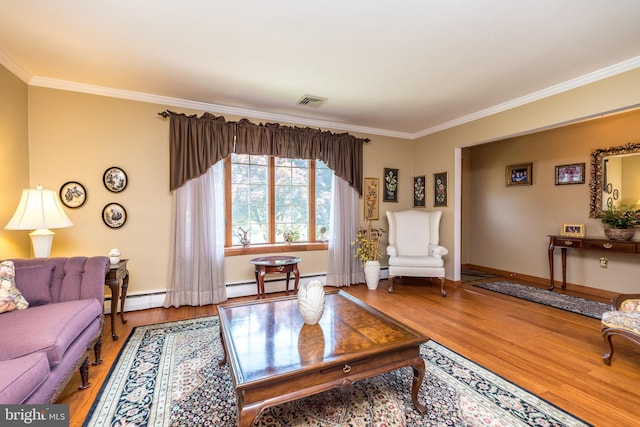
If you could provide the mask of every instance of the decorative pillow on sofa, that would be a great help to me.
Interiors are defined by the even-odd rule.
[[[55,267],[54,262],[47,262],[41,265],[15,268],[15,285],[32,307],[47,304],[53,302],[51,291],[51,281],[52,273]]]
[[[0,313],[12,311],[15,309],[25,309],[30,305],[27,301],[16,287],[14,278],[15,274],[14,265],[13,261],[3,261],[0,265]]]

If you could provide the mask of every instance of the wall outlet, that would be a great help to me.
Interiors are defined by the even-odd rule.
[[[601,258],[600,259],[600,267],[603,268],[607,268],[608,266],[608,259],[603,257]]]

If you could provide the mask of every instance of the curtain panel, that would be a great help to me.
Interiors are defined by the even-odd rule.
[[[170,121],[170,192],[184,185],[188,180],[202,176],[216,163],[230,155],[233,149],[233,127],[223,117],[219,117],[206,113],[199,117],[172,113]]]
[[[363,160],[363,145],[368,139],[357,138],[347,133],[337,134],[310,128],[294,127],[271,123],[257,125],[244,118],[237,122],[227,122],[224,117],[205,113],[200,117],[168,112],[170,116],[170,191],[177,189],[190,179],[204,175],[208,168],[233,153],[260,155],[272,155],[285,158],[295,158],[312,160],[320,159],[341,178],[362,195]]]

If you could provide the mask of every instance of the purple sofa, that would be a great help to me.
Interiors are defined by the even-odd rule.
[[[101,336],[104,321],[103,310],[105,276],[110,259],[104,256],[89,257],[14,259],[16,286],[29,303],[29,308],[0,314],[0,404],[14,404],[29,403],[38,404],[53,403],[76,370],[80,369],[83,389],[88,386],[89,355],[93,346],[97,363],[100,363]]]

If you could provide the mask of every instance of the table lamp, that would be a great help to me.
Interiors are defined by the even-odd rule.
[[[28,235],[30,235],[35,257],[49,257],[50,255],[53,238],[55,234],[50,228],[64,228],[72,226],[73,224],[64,211],[56,193],[52,190],[43,188],[37,185],[36,189],[27,189],[23,190],[21,199],[17,208],[13,216],[9,222],[4,228],[8,230],[35,230]]]

